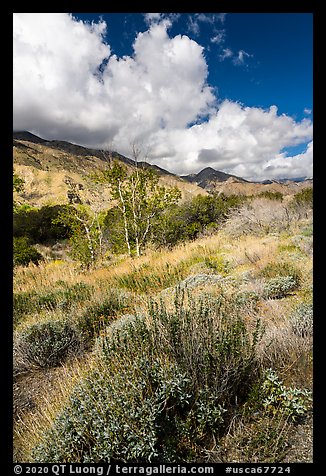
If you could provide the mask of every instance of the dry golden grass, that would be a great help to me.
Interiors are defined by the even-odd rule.
[[[107,169],[107,162],[95,156],[78,156],[72,153],[40,144],[34,144],[24,141],[19,141],[30,148],[13,148],[15,172],[25,180],[23,193],[15,193],[15,200],[19,203],[26,203],[30,205],[39,207],[48,204],[69,202],[67,192],[75,185],[78,190],[78,194],[84,203],[90,203],[98,209],[106,209],[111,206],[109,187],[92,183],[87,176],[92,173]],[[197,195],[207,195],[206,191],[195,184],[189,183],[172,175],[161,175],[160,184],[164,186],[173,187],[177,186],[181,190],[182,196],[182,201],[190,199]],[[128,170],[133,170],[129,165],[124,164]]]
[[[58,288],[63,281],[68,287],[81,282],[92,286],[92,303],[102,301],[108,289],[112,287],[126,288],[133,296],[134,306],[140,312],[146,309],[148,297],[159,293],[165,288],[173,286],[183,279],[194,274],[211,272],[233,277],[229,284],[225,284],[224,290],[231,294],[237,291],[260,291],[259,275],[267,265],[276,261],[285,261],[296,266],[302,275],[300,288],[291,295],[283,299],[259,301],[258,314],[265,326],[265,334],[259,345],[259,356],[262,366],[278,369],[285,384],[290,386],[309,387],[312,382],[312,337],[295,336],[290,325],[289,316],[296,305],[311,299],[312,289],[312,260],[310,255],[293,249],[292,240],[300,226],[294,223],[292,228],[285,233],[260,236],[247,235],[231,238],[225,231],[178,246],[171,250],[148,250],[141,258],[114,257],[91,270],[83,271],[77,263],[55,260],[42,263],[38,266],[31,264],[27,267],[16,267],[14,275],[14,293],[33,292],[41,294]],[[54,419],[65,403],[76,383],[85,376],[95,363],[92,355],[88,354],[83,361],[76,361],[54,370],[55,385],[48,391],[35,399],[35,410],[20,414],[14,426],[15,439],[14,443],[17,461],[29,461],[32,448],[40,442],[42,434],[50,427]],[[66,313],[57,309],[28,314],[17,328],[17,332],[41,320],[48,320],[66,318]],[[207,284],[193,291],[193,295],[203,293],[218,295],[220,289],[218,285]],[[229,442],[242,441],[236,428],[231,429],[224,445],[230,449]],[[282,436],[286,437],[287,427],[282,421],[275,423],[273,430],[282,432]],[[218,271],[210,267],[210,263],[223,263],[227,263],[226,271]],[[250,425],[242,430],[249,438],[253,438],[256,427]],[[71,312],[81,312],[87,303],[80,302]],[[252,316],[248,310],[247,325],[253,325]],[[212,452],[208,457],[212,462],[220,454]],[[233,456],[241,461],[241,447]],[[42,388],[42,379],[35,382]],[[248,280],[243,279],[245,275],[249,276]],[[150,282],[145,281],[148,276]]]
[[[28,392],[33,400],[35,407],[30,411],[22,411],[18,412],[18,416],[14,422],[14,457],[15,461],[24,462],[31,462],[31,452],[34,446],[40,442],[43,434],[52,426],[54,420],[59,412],[63,407],[75,385],[85,377],[93,367],[95,363],[94,357],[91,353],[87,358],[88,359],[71,361],[65,365],[51,370],[51,385],[46,387],[46,392],[36,392],[35,388],[39,389],[39,385],[44,386],[44,380],[34,374],[34,379],[29,379],[29,385]],[[24,381],[25,377],[23,376],[21,385],[24,385]]]

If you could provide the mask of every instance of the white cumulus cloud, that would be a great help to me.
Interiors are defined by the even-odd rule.
[[[266,110],[241,105],[227,100],[220,102],[207,82],[208,70],[203,47],[185,35],[169,36],[169,29],[173,20],[166,15],[147,14],[148,30],[135,36],[132,55],[119,57],[111,53],[111,48],[105,41],[106,29],[111,27],[103,21],[91,24],[76,20],[73,16],[66,13],[37,14],[31,13],[15,13],[13,45],[14,61],[14,96],[13,109],[15,130],[28,130],[45,138],[66,140],[88,146],[103,148],[110,146],[121,153],[130,156],[130,142],[139,141],[149,146],[149,160],[173,172],[182,174],[199,171],[202,167],[208,166],[251,179],[272,178],[286,175],[292,177],[312,175],[312,122],[307,118],[299,122],[285,115],[278,115],[275,105]],[[306,152],[289,158],[282,152],[284,148],[309,142]],[[198,22],[211,21],[212,17],[195,17]],[[213,20],[223,22],[224,16]],[[226,48],[223,54],[232,56]]]

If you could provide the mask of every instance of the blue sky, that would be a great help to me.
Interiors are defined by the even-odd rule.
[[[191,13],[173,14],[110,13],[74,14],[14,14],[14,128],[27,129],[44,137],[68,140],[88,146],[111,147],[130,157],[130,142],[141,143],[149,161],[179,174],[197,172],[207,166],[252,179],[312,176],[313,15],[302,13]]]

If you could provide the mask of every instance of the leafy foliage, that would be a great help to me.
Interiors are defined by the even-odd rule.
[[[306,413],[308,409],[307,405],[311,398],[311,394],[308,390],[286,387],[273,370],[274,369],[267,369],[264,381],[262,385],[262,390],[263,404],[266,411],[273,413],[281,412],[291,419],[295,420]]]
[[[103,254],[103,236],[102,231],[104,215],[101,213],[94,212],[82,205],[79,205],[75,207],[67,207],[59,212],[58,216],[52,222],[70,230],[70,238],[71,250],[70,254],[74,259],[79,260],[82,264],[88,268]]]
[[[37,264],[43,259],[42,255],[32,246],[28,237],[23,236],[21,237],[14,237],[13,242],[13,262],[14,266],[19,265],[27,266],[31,262]]]
[[[284,277],[291,276],[297,287],[300,285],[302,278],[302,274],[300,270],[296,266],[291,263],[284,261],[285,262],[273,261],[275,262],[268,263],[259,273],[261,277],[268,278],[273,278]]]
[[[70,225],[66,226],[56,221],[59,215],[65,211],[72,209],[67,205],[60,205],[48,206],[49,205],[39,208],[28,208],[24,206],[18,208],[14,211],[13,222],[13,233],[15,237],[27,236],[33,243],[45,243],[50,241],[68,238],[70,236],[71,230]]]
[[[302,337],[311,336],[313,335],[313,303],[301,303],[296,307],[294,311],[290,317],[290,320],[292,327],[294,333]]]
[[[75,331],[69,322],[58,320],[34,324],[30,326],[20,335],[18,344],[21,352],[25,355],[25,359],[41,367],[51,367],[56,366],[65,360],[69,354],[75,354],[80,345],[80,341]]]
[[[24,179],[20,177],[14,172],[13,173],[13,191],[16,192],[22,192],[24,188],[24,183],[25,183]]]
[[[223,194],[217,195],[204,196],[198,195],[188,202],[167,210],[156,222],[155,233],[152,238],[153,242],[162,246],[173,246],[182,241],[193,240],[206,231],[216,231],[220,225],[224,222],[227,217],[230,210],[237,207],[243,202],[244,198],[237,196],[226,196]]]
[[[206,440],[221,432],[228,412],[238,399],[243,400],[259,371],[254,351],[260,335],[259,325],[250,336],[235,304],[223,297],[216,301],[206,298],[197,301],[177,292],[173,309],[168,311],[163,303],[151,302],[149,307],[150,321],[139,316],[119,328],[98,339],[97,346],[98,363],[88,375],[75,389],[69,401],[39,445],[34,448],[33,457],[35,462],[99,462],[112,460],[145,462],[182,460],[190,461],[199,454]]]
[[[295,194],[293,201],[293,206],[305,206],[311,208],[313,208],[313,189],[312,187],[308,187]]]
[[[129,255],[136,254],[138,257],[150,236],[150,232],[155,218],[164,210],[173,204],[177,203],[181,196],[181,191],[177,188],[168,188],[159,185],[159,177],[152,170],[143,168],[138,168],[128,176],[126,168],[117,162],[114,162],[110,169],[103,172],[101,176],[94,176],[95,180],[102,183],[107,183],[110,187],[112,198],[117,201],[117,208],[119,209],[123,225],[124,239]],[[113,216],[108,215],[108,220]]]
[[[263,291],[263,295],[265,299],[280,299],[287,296],[290,292],[295,290],[297,288],[297,284],[295,280],[294,280],[292,276],[278,276],[270,279],[265,283]]]
[[[272,200],[281,201],[283,200],[283,194],[280,192],[264,191],[259,194],[258,197],[265,198]]]

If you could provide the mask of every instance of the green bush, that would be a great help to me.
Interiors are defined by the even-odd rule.
[[[38,296],[35,300],[35,305],[38,310],[44,309],[53,310],[58,308],[64,310],[68,310],[79,302],[83,302],[91,298],[93,287],[84,283],[80,282],[70,286],[68,286],[63,289],[57,289]]]
[[[59,320],[42,323],[33,324],[23,331],[19,337],[19,343],[20,351],[25,357],[26,361],[41,367],[54,367],[65,361],[69,355],[76,354],[80,347],[80,340],[75,330],[69,322]]]
[[[273,369],[267,369],[266,372],[265,379],[262,385],[262,391],[263,405],[266,411],[272,414],[281,413],[288,417],[294,421],[305,414],[308,409],[308,404],[311,399],[311,391],[294,388],[284,386],[282,381],[279,378]]]
[[[237,207],[244,201],[244,197],[219,195],[214,194],[207,196],[198,195],[191,200],[183,204],[173,206],[168,209],[162,214],[158,216],[153,228],[152,238],[152,242],[159,246],[166,246],[171,247],[183,241],[194,240],[202,233],[216,231],[226,219],[230,210]]]
[[[15,326],[19,323],[23,316],[34,311],[35,311],[35,300],[36,292],[32,291],[32,292],[13,293],[13,321]]]
[[[283,194],[280,192],[265,191],[258,194],[258,197],[270,199],[270,200],[283,201]]]
[[[221,256],[206,256],[204,260],[205,265],[210,269],[217,273],[226,274],[230,271],[230,263]]]
[[[240,291],[235,293],[234,298],[236,303],[244,308],[247,308],[256,310],[260,298],[259,293],[258,293],[254,291]]]
[[[300,285],[302,278],[302,274],[300,270],[292,264],[287,262],[271,262],[264,267],[259,274],[261,276],[265,278],[271,278],[286,277],[291,276],[297,287]]]
[[[313,187],[308,187],[310,188],[306,188],[294,195],[292,205],[295,206],[301,206],[306,207],[313,208]]]
[[[304,227],[301,232],[301,235],[305,237],[312,237],[313,235],[313,227],[311,226],[307,226],[309,227]]]
[[[117,289],[112,288],[107,292],[102,301],[93,303],[87,306],[85,310],[76,318],[76,325],[82,334],[85,341],[91,344],[95,336],[116,318],[118,312],[127,311],[132,304],[131,300],[128,294]]]
[[[24,236],[20,237],[14,237],[13,242],[13,262],[14,266],[19,265],[27,266],[31,262],[37,264],[43,259],[42,255],[32,246],[31,246],[29,238]]]
[[[26,208],[25,206],[15,209],[13,217],[13,233],[14,237],[20,237],[25,236],[29,238],[32,243],[41,243],[68,238],[70,236],[71,232],[70,228],[59,223],[54,223],[61,212],[71,209],[71,206],[67,205],[57,205],[51,206],[47,205],[40,208]]]
[[[291,325],[294,333],[297,335],[304,337],[313,335],[313,303],[300,303],[295,309],[290,318]]]
[[[60,309],[67,311],[79,302],[83,302],[91,298],[93,287],[82,282],[69,286],[63,281],[62,281],[59,289],[48,290],[44,293],[38,295],[35,291],[29,292],[13,293],[13,308],[14,324],[17,324],[23,316],[34,312],[39,312],[43,310],[51,310]]]
[[[97,365],[75,389],[66,405],[57,417],[52,427],[44,434],[41,442],[33,451],[34,462],[107,462],[113,459],[126,462],[195,461],[204,447],[222,432],[229,413],[237,403],[242,402],[259,373],[259,365],[255,357],[255,350],[260,334],[259,324],[253,333],[248,333],[241,318],[240,309],[231,301],[222,296],[216,301],[206,298],[195,301],[188,296],[177,293],[173,309],[168,311],[163,302],[151,302],[149,309],[149,319],[137,317],[126,323],[124,327],[99,338],[96,345]]]
[[[295,280],[294,280],[292,276],[277,276],[279,277],[272,278],[265,283],[263,290],[263,297],[266,299],[280,299],[287,296],[291,292],[297,289],[297,284]]]

